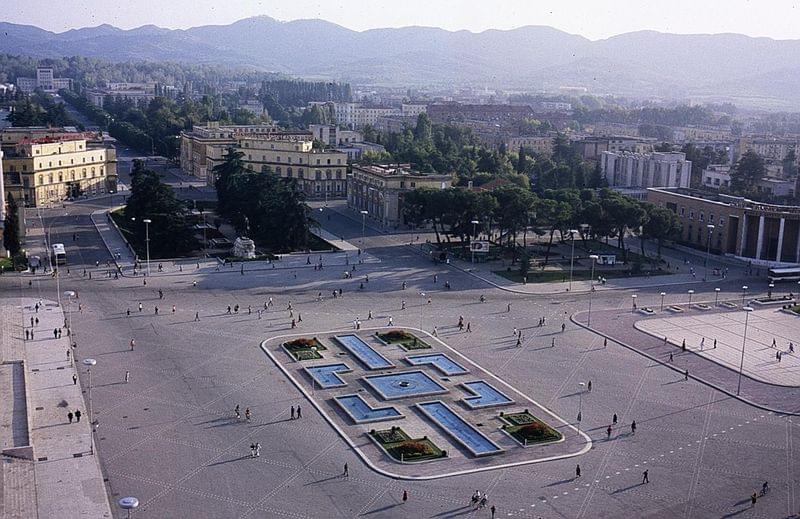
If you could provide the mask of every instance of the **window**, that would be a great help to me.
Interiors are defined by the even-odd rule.
[[[341,160],[339,157],[337,160],[337,164],[341,165],[339,164],[341,164]]]
[[[700,222],[704,222],[705,220],[705,216],[703,212],[700,212],[699,215],[699,220]]]
[[[268,166],[266,165],[262,165],[261,170],[262,173],[267,173],[268,171]]]
[[[280,162],[281,161],[281,157],[279,156],[276,157],[276,162]]]
[[[276,173],[280,175],[282,172],[281,167],[276,167],[275,170]]]
[[[412,189],[416,187],[415,182],[411,182],[411,187]]]
[[[327,180],[331,180],[332,178],[332,174],[331,170],[326,170],[326,178]]]
[[[321,176],[322,172],[318,170],[315,173],[315,179],[317,180],[321,180]]]
[[[53,174],[51,173],[49,174],[48,175],[48,183],[52,183],[53,181]]]
[[[695,214],[693,210],[691,210],[689,215],[689,219],[692,220],[694,219]]]
[[[402,181],[401,179],[400,184],[400,188],[403,189],[405,188],[405,181]]]
[[[680,210],[680,216],[685,216],[685,207],[681,207]]]
[[[724,226],[725,222],[725,218],[724,217],[720,217],[718,223],[719,226]]]
[[[320,164],[320,160],[318,157],[316,160],[316,164],[318,165]]]
[[[63,175],[60,171],[58,175],[59,182],[63,182]]]
[[[38,184],[40,185],[44,184],[44,182],[43,175],[39,175],[38,178]]]
[[[339,171],[337,168],[336,174],[336,178],[337,180],[341,180],[342,176],[341,178],[342,173],[340,169]]]
[[[331,164],[331,160],[329,157],[327,160],[327,164],[329,165]]]
[[[711,213],[709,215],[709,221],[710,223],[714,223],[714,215],[715,214]]]

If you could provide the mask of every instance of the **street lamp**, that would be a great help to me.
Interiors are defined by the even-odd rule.
[[[98,362],[92,358],[86,358],[81,362],[86,366],[89,380],[88,391],[88,405],[90,427],[93,422],[92,401],[92,375],[91,368]],[[91,439],[90,448],[93,454],[94,451],[94,438],[93,431],[90,431]]]
[[[592,300],[594,289],[593,282],[594,284],[594,272],[596,260],[600,257],[594,253],[588,257],[592,260],[591,274],[590,285],[589,302],[589,306],[587,322],[587,326],[591,324],[591,314]]]
[[[630,297],[632,297],[632,312],[633,314],[636,309],[636,300],[638,296],[637,294],[634,294]]]
[[[661,304],[660,311],[664,312],[663,311],[664,305],[664,299],[666,295],[665,291],[660,293],[661,299]]]
[[[68,298],[68,335],[73,336],[73,333],[71,319],[71,299],[77,294],[73,291],[66,291],[62,294]],[[74,337],[72,339],[74,342]]]
[[[362,232],[361,247],[362,251],[364,249],[365,231],[365,221],[366,217],[369,213],[365,210],[361,210],[360,213],[362,216]]]
[[[128,519],[132,518],[131,517],[131,510],[138,508],[139,504],[139,500],[134,497],[126,497],[119,499],[118,504],[120,508],[127,510],[127,515]]]
[[[695,291],[691,289],[689,290],[688,291],[689,301],[689,305],[691,305],[692,301],[692,297]]]
[[[470,242],[470,246],[472,250],[471,252],[472,254],[471,262],[475,264],[475,252],[474,248],[472,244],[472,239],[475,237],[476,233],[476,227],[479,222],[478,220],[473,220],[470,222],[473,226],[473,231],[472,236]]]
[[[747,289],[748,291],[748,287],[747,285],[743,285],[745,286],[742,286],[742,304],[743,308],[745,304],[745,300]]]
[[[580,433],[581,422],[582,420],[582,395],[584,391],[585,383],[579,382],[578,384],[580,388],[578,392],[579,396],[579,408],[577,417],[578,427],[578,432]]]
[[[707,244],[707,251],[705,264],[704,271],[704,276],[703,281],[707,281],[708,268],[708,264],[710,260],[710,248],[713,231],[715,227],[713,224],[708,224],[707,227],[708,231]]]
[[[772,299],[772,292],[775,286],[774,283],[769,283],[768,288],[768,299]]]
[[[147,268],[147,272],[148,278],[150,275],[150,261],[149,240],[150,242],[149,235],[149,224],[153,222],[149,219],[144,219],[143,221],[146,227],[146,254]]]
[[[741,353],[740,368],[738,377],[737,388],[737,396],[740,392],[741,382],[745,352],[746,338],[748,321],[749,313],[753,311],[752,307],[747,306],[742,308],[745,312],[745,324],[744,328],[742,348]]]
[[[720,288],[718,287],[714,289],[715,293],[715,300],[714,305],[716,308],[718,301],[718,297],[720,292]]]
[[[570,272],[570,276],[569,280],[568,291],[571,291],[571,287],[573,278],[574,254],[574,250],[575,242],[574,237],[577,230],[569,230],[570,235],[571,239],[571,253]]]

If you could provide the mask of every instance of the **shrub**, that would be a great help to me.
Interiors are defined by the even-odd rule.
[[[519,428],[519,433],[525,437],[530,438],[540,438],[549,434],[548,427],[540,422],[534,422],[523,426]]]
[[[403,330],[391,330],[381,335],[383,339],[390,341],[399,341],[413,339],[413,335]]]
[[[412,442],[407,442],[398,447],[398,451],[405,456],[420,455],[428,454],[429,450],[427,443],[416,441],[410,441]]]

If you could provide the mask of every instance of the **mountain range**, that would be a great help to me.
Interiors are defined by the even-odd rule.
[[[670,98],[751,101],[767,105],[800,107],[800,40],[778,40],[733,34],[683,35],[638,31],[595,41],[545,26],[526,26],[510,30],[489,30],[477,33],[426,27],[385,28],[357,32],[323,20],[301,20],[282,22],[263,15],[226,24],[172,30],[150,25],[124,31],[109,24],[54,33],[34,26],[0,23],[0,52],[40,57],[85,56],[117,61],[135,60],[222,63],[284,73],[302,77],[344,80],[362,84],[413,86],[465,86],[531,90],[554,89],[560,86],[586,87],[590,92]]]

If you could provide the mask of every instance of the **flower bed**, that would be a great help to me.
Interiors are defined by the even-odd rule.
[[[639,309],[639,313],[641,313],[647,315],[653,315],[656,313],[655,312],[652,308],[646,307],[644,307]]]
[[[562,439],[563,435],[551,427],[534,416],[527,409],[522,412],[514,413],[500,413],[500,418],[507,423],[502,426],[502,429],[523,446],[558,441]]]
[[[418,338],[413,334],[404,330],[395,329],[384,332],[379,332],[375,334],[381,341],[387,344],[396,344],[407,350],[412,350],[429,349],[432,347]]]
[[[694,305],[694,308],[702,310],[710,310],[711,308],[712,307],[707,304],[703,303],[699,303]]]
[[[782,297],[766,298],[757,298],[750,301],[750,303],[761,306],[778,305],[783,305],[787,303],[794,303],[794,298],[787,295]]]
[[[720,306],[723,306],[730,309],[734,309],[738,307],[735,303],[729,302],[728,301],[720,303]]]
[[[369,434],[391,457],[398,461],[411,463],[438,459],[446,457],[446,451],[439,448],[426,436],[422,438],[412,439],[399,427],[395,426],[387,430],[371,430]]]
[[[326,350],[326,347],[315,337],[313,338],[299,338],[283,343],[283,347],[296,361],[319,359],[323,357],[319,352],[319,350]]]
[[[669,311],[675,313],[683,313],[684,311],[683,309],[677,306],[670,306],[666,309]]]

